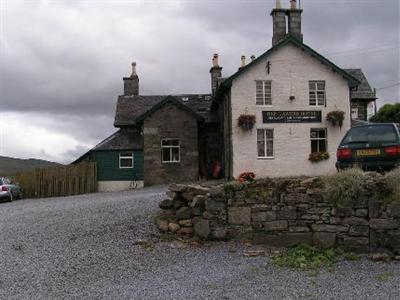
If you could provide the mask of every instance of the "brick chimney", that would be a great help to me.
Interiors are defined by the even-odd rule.
[[[136,72],[136,62],[133,62],[132,65],[132,73],[130,77],[125,77],[123,78],[124,84],[124,95],[129,96],[135,95],[139,95],[139,78]]]
[[[297,8],[297,2],[296,0],[292,0],[290,1],[291,7],[288,11],[287,9],[288,21],[288,33],[290,34],[302,42],[303,41],[303,37],[301,27],[301,15],[303,11],[302,10]]]
[[[271,15],[273,19],[273,29],[272,46],[274,46],[281,40],[285,38],[287,32],[286,31],[286,9],[282,9],[280,0],[276,0],[276,7],[272,10]]]
[[[210,70],[211,78],[211,87],[212,93],[214,96],[218,86],[218,79],[222,77],[222,67],[219,66],[219,58],[218,54],[214,54],[213,57],[212,62],[212,66]]]

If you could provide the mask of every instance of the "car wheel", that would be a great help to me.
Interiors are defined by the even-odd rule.
[[[10,195],[9,202],[12,202],[13,200],[13,195],[10,191]]]

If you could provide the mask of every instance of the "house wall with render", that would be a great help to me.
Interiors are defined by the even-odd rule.
[[[327,66],[295,46],[288,44],[261,60],[254,66],[233,81],[231,89],[231,98],[232,116],[231,120],[232,138],[232,172],[234,177],[245,171],[255,172],[258,177],[267,177],[305,175],[317,175],[335,172],[336,150],[345,133],[350,127],[350,95],[347,81],[340,75]],[[262,117],[262,111],[294,111],[297,110],[318,110],[322,112],[322,123],[305,123],[291,124],[287,123],[263,124]],[[318,163],[313,163],[308,160],[311,149],[310,128],[327,128],[329,159]],[[274,128],[274,159],[258,159],[257,150],[257,129]],[[309,106],[309,83],[313,80],[325,80],[326,107]],[[256,106],[256,80],[272,80],[272,106]],[[256,114],[255,128],[251,131],[244,131],[236,124],[240,114]],[[327,113],[336,110],[345,111],[345,119],[342,128],[334,127],[325,120]],[[266,65],[270,61],[270,74],[267,74]],[[290,96],[295,96],[295,100],[289,100]]]

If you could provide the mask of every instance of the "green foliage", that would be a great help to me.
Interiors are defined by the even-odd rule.
[[[325,152],[314,152],[309,155],[309,160],[314,163],[329,159],[329,153]]]
[[[332,111],[328,113],[326,117],[326,120],[330,122],[333,126],[337,126],[341,127],[343,126],[343,122],[345,117],[345,112],[341,111]]]
[[[400,167],[389,172],[384,176],[384,180],[383,180],[387,199],[385,199],[386,201],[391,202],[396,201],[400,201]]]
[[[348,253],[344,253],[343,255],[346,260],[351,261],[356,261],[360,260],[360,256],[352,252],[346,252]]]
[[[335,249],[329,249],[319,250],[313,247],[303,244],[299,245],[291,248],[287,252],[273,257],[272,260],[274,265],[281,267],[304,270],[314,270],[319,269],[322,267],[332,268],[337,261],[338,253]]]
[[[376,277],[375,276],[376,280],[383,282],[387,282],[391,280],[394,276],[394,274],[390,272],[385,272],[385,273],[378,275]]]
[[[350,207],[361,197],[365,190],[365,185],[368,178],[368,174],[357,168],[353,168],[338,173],[334,175],[324,177],[325,189],[324,187],[323,195],[324,199],[325,199],[335,207]]]
[[[372,117],[370,119],[371,122],[386,123],[400,123],[400,103],[395,103],[397,104],[387,104],[381,107],[377,113]]]

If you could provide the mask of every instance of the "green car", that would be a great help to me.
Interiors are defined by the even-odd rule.
[[[337,159],[336,166],[338,170],[349,168],[355,166],[361,167],[363,170],[380,171],[386,171],[400,166],[400,131],[399,124],[389,123],[375,123],[351,128],[346,134],[339,146],[337,150]]]

